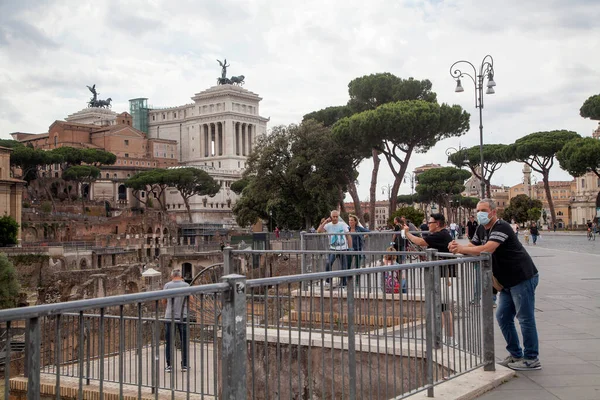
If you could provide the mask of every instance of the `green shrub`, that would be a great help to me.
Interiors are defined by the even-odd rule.
[[[13,265],[4,253],[0,253],[0,309],[11,308],[17,306],[19,291],[20,287],[15,269]]]
[[[17,240],[19,228],[19,224],[11,217],[7,215],[0,218],[0,245],[4,246],[17,244]]]

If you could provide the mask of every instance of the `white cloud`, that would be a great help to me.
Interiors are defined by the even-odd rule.
[[[113,97],[115,111],[127,110],[129,97],[146,97],[156,106],[188,104],[192,95],[213,85],[220,71],[215,59],[229,58],[231,74],[246,76],[246,88],[262,96],[261,114],[270,117],[272,125],[298,122],[305,113],[332,105],[344,104],[347,100],[347,83],[354,78],[366,74],[388,71],[404,78],[430,79],[440,102],[458,103],[472,114],[471,131],[463,137],[445,140],[426,154],[414,154],[409,168],[430,162],[446,163],[445,148],[479,144],[478,119],[472,88],[465,84],[465,92],[456,95],[448,67],[459,58],[479,62],[486,53],[494,55],[497,85],[495,96],[485,96],[484,131],[486,143],[508,143],[530,132],[566,128],[588,136],[597,124],[579,117],[578,110],[584,100],[600,88],[600,3],[595,0],[546,0],[542,8],[538,2],[473,0],[372,0],[281,2],[270,0],[208,0],[52,1],[26,0],[0,2],[0,137],[6,137],[13,131],[44,132],[51,123],[83,108],[90,95],[84,85],[96,84],[103,97]],[[520,180],[520,165],[510,164],[496,174],[496,183],[513,184]],[[360,169],[360,197],[368,198],[369,160]],[[383,162],[378,187],[393,181]],[[568,179],[567,174],[555,167],[551,179]],[[410,192],[409,185],[402,185],[401,192]]]

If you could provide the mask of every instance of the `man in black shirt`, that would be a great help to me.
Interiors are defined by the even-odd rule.
[[[438,250],[438,252],[448,252],[448,246],[452,241],[452,237],[445,227],[445,218],[443,214],[435,213],[430,215],[428,223],[429,227],[429,234],[421,238],[412,234],[408,225],[404,225],[404,229],[407,240],[419,246]],[[451,346],[457,346],[453,336],[453,328],[452,307],[448,305],[451,302],[450,297],[450,287],[452,283],[450,278],[456,277],[456,266],[441,267],[441,280],[447,284],[442,286],[442,297],[441,302],[442,310],[442,325],[447,327],[447,332],[446,343]]]
[[[502,287],[499,292],[499,305],[496,312],[496,317],[507,344],[506,348],[510,354],[500,364],[516,370],[538,370],[542,368],[538,357],[539,353],[538,337],[535,319],[535,290],[538,284],[539,278],[538,272],[531,258],[517,238],[512,228],[508,223],[497,218],[495,203],[489,199],[482,199],[477,206],[477,217],[479,226],[469,245],[460,245],[454,241],[449,246],[450,252],[471,255],[478,255],[483,252],[492,252],[492,263],[493,275]],[[524,349],[521,348],[514,321],[515,315],[521,327]]]
[[[477,229],[478,225],[477,220],[476,222],[473,216],[471,216],[470,215],[469,220],[467,223],[467,235],[469,240],[471,240],[473,237]]]

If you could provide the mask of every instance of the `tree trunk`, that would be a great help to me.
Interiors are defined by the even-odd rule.
[[[83,194],[83,190],[81,190],[81,194],[82,208],[82,214],[85,215],[85,202]]]
[[[545,169],[544,169],[542,173],[546,197],[547,199],[550,211],[551,222],[552,226],[556,223],[556,218],[554,206],[550,188],[549,179],[549,171]]]
[[[390,196],[390,201],[389,210],[390,216],[396,210],[397,206],[397,202],[398,192],[405,174],[413,151],[412,145],[405,153],[404,161],[400,164],[400,168],[397,175],[396,173],[394,182]],[[392,158],[386,157],[389,166],[392,171],[395,171],[391,164],[392,162]]]
[[[50,200],[52,205],[52,211],[54,212],[58,211],[56,209],[56,205],[53,197],[47,185],[45,184],[44,183],[44,188],[46,193]]]
[[[189,222],[191,223],[193,222],[191,210],[189,203],[189,198],[185,198],[185,197],[183,198],[188,214]]]
[[[370,188],[370,195],[369,218],[369,230],[376,230],[375,221],[375,209],[377,182],[378,173],[380,162],[379,154],[377,150],[373,149],[372,150],[373,168],[372,172]]]
[[[311,228],[312,224],[311,217],[308,215],[306,215],[305,218],[305,230],[307,231]]]
[[[488,180],[484,180],[486,193],[487,194],[487,198],[491,199],[491,182]]]
[[[340,209],[340,213],[345,213],[346,211],[344,201],[345,196],[342,188],[341,185],[338,185],[338,193]]]
[[[358,218],[361,222],[363,224],[365,224],[364,218],[364,214],[362,210],[360,199],[357,191],[356,184],[354,181],[349,183],[348,187],[348,191],[351,196],[353,200],[355,209],[355,213]]]

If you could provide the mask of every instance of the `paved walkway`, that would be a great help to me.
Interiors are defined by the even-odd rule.
[[[577,236],[552,240],[548,234],[547,240],[543,240],[535,247],[531,246],[527,247],[540,272],[540,283],[537,290],[536,314],[540,341],[540,359],[544,368],[540,371],[533,371],[522,373],[507,383],[480,397],[481,400],[510,399],[540,399],[547,400],[562,399],[569,400],[600,399],[600,256],[598,252],[600,241],[597,236],[595,244],[587,242],[584,238]],[[507,355],[504,339],[496,325],[495,343],[497,359],[502,359]],[[556,248],[567,248],[560,251]]]

